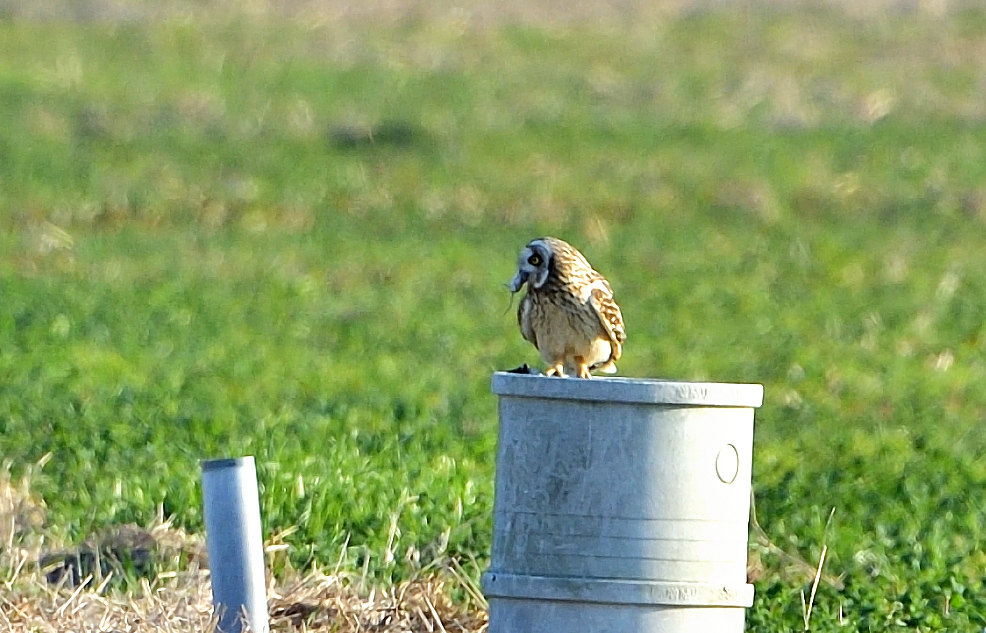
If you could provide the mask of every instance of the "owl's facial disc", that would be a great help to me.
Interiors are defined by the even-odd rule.
[[[549,272],[550,251],[544,243],[539,241],[534,241],[526,246],[521,253],[518,262],[518,271],[509,285],[511,292],[517,292],[527,282],[532,289],[539,289],[545,282]]]

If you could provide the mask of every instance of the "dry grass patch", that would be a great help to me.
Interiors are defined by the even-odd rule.
[[[105,585],[94,586],[92,579],[73,590],[62,585],[52,586],[25,567],[13,582],[6,584],[0,600],[0,632],[43,631],[62,632],[101,631],[117,633],[214,631],[216,620],[213,614],[208,570],[195,569],[142,582],[140,591],[126,594],[105,590]],[[448,578],[436,577],[406,582],[384,590],[359,591],[344,576],[313,573],[286,583],[271,582],[268,591],[272,631],[329,631],[341,633],[372,632],[378,633],[423,632],[472,633],[486,631],[486,611],[453,603],[449,596]]]

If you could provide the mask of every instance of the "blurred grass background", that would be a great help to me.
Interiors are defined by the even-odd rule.
[[[488,557],[496,419],[488,375],[538,358],[518,332],[506,283],[524,242],[543,233],[571,240],[611,280],[629,328],[622,375],[764,383],[767,395],[758,416],[754,474],[758,520],[777,547],[814,563],[827,545],[826,575],[809,616],[813,630],[980,630],[986,625],[983,420],[986,191],[986,12],[977,7],[806,5],[512,5],[448,11],[443,5],[262,5],[7,2],[0,9],[0,451],[16,472],[52,455],[34,482],[47,505],[46,534],[72,542],[106,525],[151,522],[160,507],[182,527],[200,530],[199,459],[244,454],[258,456],[266,533],[287,531],[292,566],[345,564],[385,583],[452,555],[479,572]],[[782,632],[803,626],[809,577],[771,549],[754,549],[761,570],[749,629]]]

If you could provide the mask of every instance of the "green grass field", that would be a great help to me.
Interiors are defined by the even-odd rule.
[[[682,12],[619,26],[475,24],[455,19],[308,26],[289,19],[236,17],[150,22],[0,22],[0,454],[17,473],[51,455],[32,483],[46,503],[48,538],[72,543],[107,525],[150,522],[161,507],[183,529],[201,531],[199,459],[249,454],[258,458],[266,533],[298,528],[286,536],[294,567],[346,565],[385,583],[452,556],[477,575],[489,556],[496,419],[490,372],[539,360],[520,335],[507,289],[518,251],[529,238],[549,233],[573,242],[611,280],[628,326],[621,375],[763,383],[766,403],[757,413],[754,477],[757,518],[775,547],[809,563],[799,568],[773,548],[754,546],[762,567],[747,628],[762,633],[803,629],[813,569],[824,546],[828,555],[809,619],[813,631],[981,631],[986,624],[986,328],[986,11],[845,18],[835,11],[744,12]]]

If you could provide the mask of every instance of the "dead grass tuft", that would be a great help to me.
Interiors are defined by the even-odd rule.
[[[272,587],[269,593],[272,630],[335,631],[342,633],[369,632],[389,633],[404,632],[418,633],[422,632],[473,633],[487,630],[485,604],[470,599],[463,604],[453,601],[449,595],[468,584],[467,593],[476,591],[469,580],[450,565],[425,577],[401,583],[392,587],[360,592],[343,577],[336,575],[309,574],[281,587]]]

